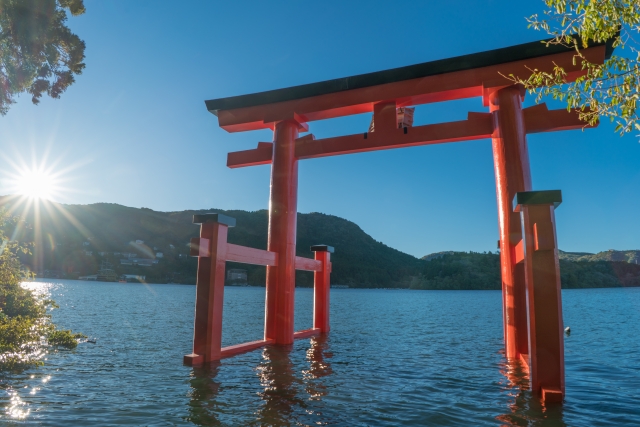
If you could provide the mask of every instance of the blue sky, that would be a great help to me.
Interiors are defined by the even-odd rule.
[[[44,162],[64,172],[66,190],[56,200],[66,203],[106,202],[165,211],[213,208],[255,210],[268,208],[270,166],[227,169],[226,153],[255,147],[258,141],[271,141],[270,131],[229,134],[218,127],[216,118],[206,110],[203,100],[256,92],[358,74],[471,53],[542,39],[546,35],[526,28],[525,17],[542,10],[542,1],[333,1],[311,2],[277,1],[229,1],[85,0],[87,14],[69,19],[69,25],[87,44],[86,70],[59,100],[44,99],[37,107],[24,95],[0,121],[0,172],[11,173],[11,161]],[[306,160],[300,163],[299,212],[324,212],[354,221],[376,240],[416,256],[444,250],[494,251],[498,237],[491,140],[476,141]],[[534,189],[562,189],[565,201],[557,212],[559,247],[564,250],[597,252],[605,249],[640,249],[640,144],[637,136],[618,137],[608,122],[596,129],[532,135],[528,137]],[[416,125],[465,119],[468,111],[487,111],[479,98],[420,106],[416,111]],[[310,129],[318,138],[362,132],[368,128],[371,114],[310,123]],[[0,194],[5,193],[6,179],[0,186]]]

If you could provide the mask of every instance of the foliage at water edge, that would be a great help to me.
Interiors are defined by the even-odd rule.
[[[67,330],[57,330],[50,318],[46,308],[55,307],[55,303],[51,300],[38,297],[31,291],[21,286],[22,281],[29,278],[29,274],[23,267],[18,258],[19,253],[28,254],[31,246],[8,239],[4,234],[6,224],[18,222],[18,218],[12,218],[4,211],[0,211],[0,296],[0,370],[14,370],[32,366],[38,366],[42,364],[42,358],[46,350],[46,344],[73,349],[77,346],[77,338],[85,337],[81,334],[75,334]]]

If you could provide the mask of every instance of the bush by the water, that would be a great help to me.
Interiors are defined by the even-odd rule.
[[[74,333],[70,330],[55,330],[50,332],[48,336],[48,341],[49,345],[55,346],[59,346],[71,349],[77,347],[78,341],[79,339],[86,338],[86,336],[80,333]]]
[[[21,282],[29,278],[29,272],[24,270],[18,258],[18,253],[26,253],[30,252],[30,246],[7,239],[4,228],[11,224],[15,225],[17,219],[11,218],[4,212],[0,211],[0,366],[0,370],[15,369],[41,365],[46,344],[72,348],[77,347],[77,339],[83,336],[79,334],[72,335],[71,331],[58,331],[50,320],[50,316],[47,312],[47,308],[56,305],[53,301],[36,296],[33,292],[21,286]]]

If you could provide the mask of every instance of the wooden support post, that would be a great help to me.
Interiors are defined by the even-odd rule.
[[[184,364],[193,366],[221,359],[221,351],[222,316],[228,227],[235,227],[235,219],[221,214],[207,214],[203,215],[194,215],[193,222],[201,225],[200,238],[194,238],[191,242],[191,256],[198,256],[198,268],[197,273],[193,353],[184,356]]]
[[[560,274],[556,235],[554,210],[562,202],[561,191],[540,191],[518,192],[513,202],[514,211],[520,213],[523,233],[524,265],[527,295],[529,356],[528,360],[531,389],[541,394],[545,403],[561,402],[565,393],[564,366],[564,346]]]
[[[515,259],[515,247],[521,239],[521,228],[519,216],[512,211],[511,202],[517,192],[531,190],[531,179],[525,127],[521,105],[522,88],[515,86],[511,86],[493,92],[488,95],[489,104],[494,120],[494,132],[492,140],[498,209],[501,263],[505,352],[508,359],[517,359],[521,354],[528,354],[528,347],[526,329],[526,309],[524,271],[522,265],[517,265]]]
[[[295,258],[296,252],[297,202],[298,170],[298,161],[295,155],[295,141],[298,137],[299,123],[293,119],[275,123],[269,213],[268,251],[277,253],[277,266],[267,266],[265,329],[265,340],[274,339],[276,344],[285,345],[293,343],[294,339]]]
[[[398,128],[397,123],[397,110],[395,101],[384,101],[374,104],[372,121],[370,127],[370,131],[378,131],[378,133],[384,133]]]
[[[330,277],[331,267],[330,256],[334,251],[333,247],[325,245],[315,245],[310,247],[314,254],[315,260],[322,262],[322,271],[314,271],[314,295],[313,326],[314,329],[319,329],[321,334],[327,334],[330,330]]]

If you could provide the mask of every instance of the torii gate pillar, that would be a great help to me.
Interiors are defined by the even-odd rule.
[[[521,221],[518,213],[513,212],[512,201],[518,192],[531,190],[531,177],[524,119],[521,104],[524,89],[518,86],[510,86],[490,93],[488,97],[490,110],[493,114],[494,132],[492,139],[498,210],[503,306],[505,352],[508,359],[518,359],[521,354],[528,354],[528,342],[526,308],[526,294],[524,264],[516,264],[515,247],[522,238]]]
[[[268,236],[268,251],[277,253],[277,266],[267,266],[265,329],[265,340],[274,338],[276,344],[291,344],[294,340],[294,317],[295,271],[297,217],[298,161],[295,155],[295,144],[301,124],[294,120],[278,121],[274,127],[274,136],[270,192]]]

